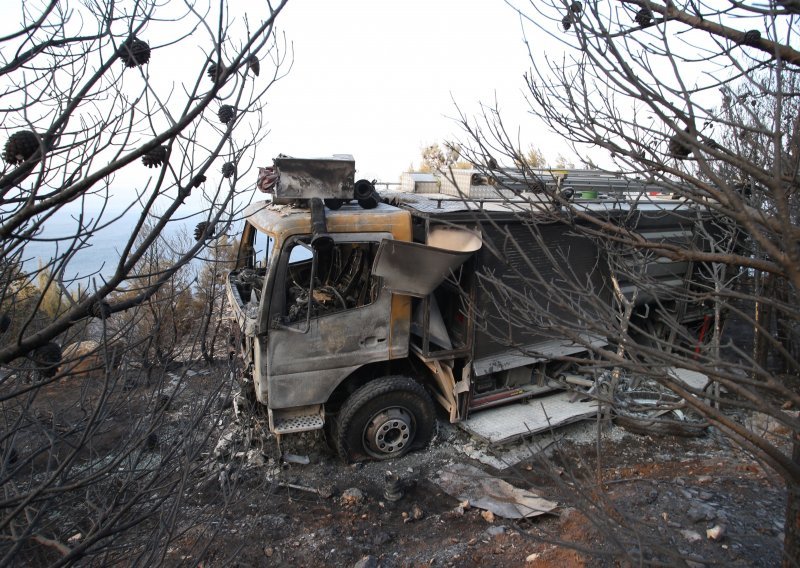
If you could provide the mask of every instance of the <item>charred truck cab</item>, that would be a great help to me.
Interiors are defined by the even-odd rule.
[[[476,317],[492,319],[494,309],[477,281],[484,267],[518,287],[520,260],[508,249],[503,263],[481,243],[495,231],[517,231],[524,244],[524,232],[518,215],[501,208],[483,226],[463,199],[443,201],[409,194],[395,206],[380,201],[370,181],[354,181],[356,167],[351,156],[309,160],[283,157],[276,158],[273,167],[262,169],[258,187],[272,194],[272,199],[251,204],[246,211],[237,266],[228,276],[227,288],[239,330],[241,351],[259,403],[267,405],[270,429],[278,435],[327,427],[336,450],[344,460],[387,459],[428,444],[435,424],[434,400],[440,404],[455,423],[475,410],[534,395],[542,390],[541,363],[583,351],[587,347],[540,337],[535,330],[515,330],[501,339],[476,327]],[[553,225],[549,239],[571,253],[577,277],[602,278],[595,274],[597,249]],[[689,228],[669,226],[663,214],[654,217],[654,232],[674,235]],[[686,264],[660,268],[665,280],[688,277]],[[509,345],[536,346],[532,350]]]

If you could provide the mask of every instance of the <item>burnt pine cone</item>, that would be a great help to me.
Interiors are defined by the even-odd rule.
[[[247,62],[249,68],[257,77],[260,72],[260,63],[258,59],[255,55],[251,55],[248,59]]]
[[[642,7],[637,13],[635,17],[635,22],[641,26],[644,27],[651,25],[653,18],[653,13],[651,9],[647,7]]]
[[[215,82],[220,79],[220,78],[225,71],[225,66],[221,64],[217,64],[212,62],[207,69],[207,74],[210,79]]]
[[[39,139],[35,133],[27,130],[22,130],[11,135],[5,145],[3,154],[3,158],[9,165],[17,165],[21,164],[34,155],[39,149]]]
[[[167,158],[167,146],[159,146],[152,149],[142,156],[142,163],[149,168],[161,167]]]
[[[678,159],[686,159],[692,153],[692,149],[681,141],[677,135],[670,138],[668,147],[670,155]]]
[[[583,6],[581,2],[576,0],[577,1],[572,2],[571,7],[570,7],[572,12],[576,14],[580,14],[582,12]]]
[[[229,178],[234,175],[236,171],[236,165],[232,162],[227,162],[222,165],[221,172],[224,178]]]
[[[131,68],[148,63],[151,54],[151,50],[148,43],[131,36],[121,44],[118,50],[118,54],[126,66],[126,67]]]
[[[201,184],[205,182],[207,178],[206,177],[206,176],[202,174],[197,174],[192,181],[192,187],[197,188],[199,188]]]
[[[90,309],[90,314],[94,317],[104,319],[110,318],[112,312],[111,307],[109,303],[105,301],[101,301],[93,304]]]
[[[222,105],[219,109],[218,114],[218,118],[222,123],[227,124],[233,120],[236,116],[236,112],[235,108],[229,105]]]
[[[215,231],[215,225],[210,223],[206,221],[202,221],[197,224],[194,231],[194,237],[197,242],[202,241],[208,230],[208,237],[212,237]]]
[[[755,47],[758,46],[759,42],[761,38],[761,33],[757,30],[749,30],[744,34],[742,43],[746,45]]]
[[[570,28],[572,24],[572,16],[569,14],[565,15],[561,21],[564,31],[568,31]]]
[[[32,356],[33,361],[40,367],[41,374],[46,377],[51,377],[56,374],[58,367],[62,360],[62,353],[60,348],[55,342],[49,342],[33,351]]]

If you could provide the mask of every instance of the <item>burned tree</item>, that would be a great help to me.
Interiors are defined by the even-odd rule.
[[[191,528],[184,513],[186,490],[207,474],[200,452],[215,435],[216,398],[226,387],[227,371],[200,387],[170,359],[163,338],[190,346],[194,338],[175,305],[180,299],[188,308],[187,281],[180,276],[192,259],[203,253],[213,237],[181,242],[172,238],[179,225],[201,221],[216,227],[214,236],[226,233],[239,208],[237,180],[249,171],[255,145],[263,135],[263,110],[268,90],[288,67],[286,45],[276,39],[275,23],[285,1],[235,13],[224,3],[86,2],[71,6],[54,0],[5,12],[7,18],[17,18],[15,30],[1,38],[0,81],[3,85],[0,187],[0,403],[0,563],[7,565],[133,562],[147,564],[165,561],[168,545]],[[117,253],[100,268],[87,269],[76,259],[105,244]],[[135,334],[141,321],[172,326],[166,333]],[[157,372],[145,372],[142,353],[156,353]],[[205,536],[184,542],[201,555]],[[199,507],[192,522],[206,513]]]
[[[683,400],[682,404],[775,470],[785,482],[788,493],[783,565],[792,565],[800,555],[800,421],[789,409],[799,407],[796,337],[800,275],[797,220],[800,161],[798,146],[797,82],[800,54],[797,50],[798,7],[784,1],[761,4],[662,3],[646,0],[618,2],[529,4],[518,8],[526,35],[548,36],[564,45],[565,59],[545,57],[530,47],[531,71],[526,77],[531,112],[573,145],[576,160],[590,166],[602,152],[610,156],[608,172],[638,181],[624,208],[618,207],[619,192],[609,186],[580,187],[575,172],[550,172],[529,167],[498,110],[489,108],[477,119],[461,116],[470,144],[462,143],[462,154],[482,165],[487,154],[509,164],[523,165],[506,189],[540,208],[544,201],[552,219],[597,244],[601,251],[597,261],[608,273],[600,282],[577,278],[558,249],[551,252],[550,273],[530,269],[523,274],[540,295],[515,297],[513,310],[499,313],[497,324],[536,327],[558,337],[584,344],[593,356],[579,363],[619,375],[651,380]],[[667,214],[675,203],[685,204],[689,213],[662,235],[642,234],[635,220],[655,208]],[[767,438],[730,415],[738,411],[765,414],[791,433],[782,439]],[[725,317],[744,321],[756,334],[756,351],[721,338]],[[694,277],[688,286],[674,286],[657,276],[663,263],[682,263]],[[725,394],[685,381],[681,370],[705,373]],[[658,289],[668,291],[667,298],[653,305],[641,299]],[[607,347],[597,347],[584,339],[588,331],[608,339]],[[779,374],[767,364],[767,351],[787,373]],[[595,300],[610,295],[615,299],[615,310]],[[483,173],[503,186],[503,176],[488,169]],[[533,226],[526,237],[545,244]],[[555,305],[570,317],[551,317]],[[506,235],[505,246],[515,248],[513,235]],[[612,215],[596,215],[597,210],[617,211]],[[489,273],[484,285],[494,286]]]

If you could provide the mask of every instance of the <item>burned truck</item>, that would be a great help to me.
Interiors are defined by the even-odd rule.
[[[490,407],[530,398],[552,388],[554,375],[569,376],[569,360],[607,342],[601,334],[566,337],[514,321],[513,295],[534,298],[547,293],[526,277],[535,273],[539,282],[546,282],[554,264],[565,263],[576,280],[589,283],[604,302],[613,302],[607,264],[599,262],[598,242],[575,230],[575,220],[562,216],[549,199],[536,199],[544,184],[555,184],[565,197],[580,201],[583,210],[610,219],[620,217],[648,239],[686,242],[696,238],[696,210],[668,196],[642,198],[648,188],[596,172],[546,172],[534,183],[499,170],[489,184],[483,174],[468,171],[467,188],[442,188],[438,193],[387,192],[379,197],[372,182],[355,179],[355,163],[350,155],[318,160],[280,157],[260,173],[259,186],[271,199],[253,202],[246,211],[237,264],[227,278],[227,290],[240,334],[237,339],[257,401],[267,407],[271,432],[280,435],[325,428],[335,450],[345,461],[388,459],[427,445],[433,433],[438,402],[451,422],[459,422]],[[641,291],[622,279],[617,286],[641,307],[653,302],[670,305],[660,292],[689,285],[696,276],[691,264],[654,259],[644,264],[651,280],[660,284]],[[676,317],[686,323],[702,318],[702,306],[681,306]],[[558,312],[564,308],[541,297],[539,304],[567,322],[573,315]],[[635,201],[620,188],[638,195]]]

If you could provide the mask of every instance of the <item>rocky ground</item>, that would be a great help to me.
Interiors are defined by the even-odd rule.
[[[267,431],[265,415],[238,399],[235,408],[228,400],[220,414],[222,434],[216,443],[205,483],[186,499],[207,521],[195,522],[190,508],[184,535],[170,548],[167,563],[176,565],[233,566],[544,566],[612,566],[651,563],[697,566],[725,565],[774,566],[780,563],[785,492],[780,482],[754,461],[711,433],[699,438],[655,437],[632,434],[609,422],[602,423],[598,442],[596,421],[568,426],[554,435],[517,444],[510,452],[493,452],[470,438],[465,432],[440,420],[436,437],[427,449],[391,462],[345,465],[334,457],[321,433],[286,437],[279,444]],[[528,519],[505,519],[444,492],[434,481],[438,473],[456,464],[471,464],[522,489],[532,491],[559,504],[552,513]],[[511,467],[496,468],[508,454],[523,459]],[[209,506],[218,507],[218,514],[205,517]],[[386,486],[390,474],[401,482]]]

